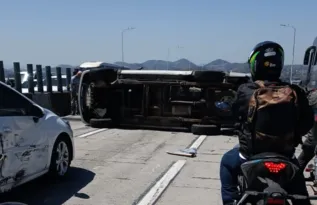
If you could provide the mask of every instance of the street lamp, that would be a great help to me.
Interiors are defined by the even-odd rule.
[[[292,57],[292,61],[290,73],[290,83],[292,83],[293,75],[293,70],[294,60],[295,46],[296,32],[296,28],[293,26],[289,24],[280,24],[280,26],[284,27],[288,27],[293,29],[294,33],[293,40],[293,48]]]
[[[170,52],[170,48],[168,48],[167,59],[167,63],[166,61],[167,65],[167,70],[169,70],[169,62]]]
[[[178,44],[177,48],[180,49],[184,49],[184,47],[183,46],[179,46]],[[190,71],[191,67],[190,62],[188,62],[188,68]],[[180,54],[181,56],[181,53]],[[181,57],[180,58],[181,60]]]
[[[184,47],[179,45],[177,45],[176,48],[180,50],[183,49],[184,49]],[[181,59],[181,52],[179,52],[179,53],[178,56],[179,54],[179,59]]]
[[[129,27],[127,28],[123,30],[122,30],[121,34],[122,40],[121,38],[122,42],[122,63],[124,63],[124,47],[123,42],[124,36],[124,32],[136,29],[133,27]]]
[[[168,50],[167,61],[167,70],[169,70],[169,62],[170,52],[171,48],[169,46]],[[182,46],[177,45],[176,48],[177,49],[184,49],[184,47]],[[191,66],[189,62],[189,70]]]
[[[191,65],[189,61],[188,63],[188,69],[190,70],[191,69]],[[177,46],[178,49],[184,49],[184,47],[182,46]],[[181,55],[181,54],[180,53],[180,55]]]

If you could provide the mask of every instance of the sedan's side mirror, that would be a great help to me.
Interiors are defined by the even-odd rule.
[[[31,115],[37,118],[42,118],[44,115],[44,113],[42,109],[36,105],[33,104],[31,107],[30,112]]]

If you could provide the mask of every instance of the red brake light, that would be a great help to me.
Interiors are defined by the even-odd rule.
[[[312,172],[314,170],[310,168],[306,168],[305,171],[306,172]]]
[[[284,169],[286,166],[286,164],[284,163],[277,163],[269,162],[265,162],[264,164],[267,169],[272,173],[277,173]]]
[[[276,199],[270,198],[267,200],[267,204],[270,205],[280,205],[284,204],[284,200],[282,199]]]

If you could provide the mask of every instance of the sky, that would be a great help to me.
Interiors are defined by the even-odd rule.
[[[317,1],[313,0],[292,1],[286,0],[270,0],[264,1],[248,0],[118,0],[12,0],[8,1],[1,1],[0,24],[0,60],[4,61],[5,65],[10,65],[14,62],[48,65],[52,66],[62,64],[77,65],[86,61],[102,61],[111,63],[122,60],[121,30],[131,27],[135,28],[124,33],[124,61],[131,63],[141,63],[147,60],[167,60],[174,61],[180,58],[186,58],[199,65],[208,63],[218,58],[233,62],[245,62],[253,47],[259,42],[269,40],[278,42],[283,46],[286,54],[286,64],[291,64],[294,32],[292,28],[281,27],[280,24],[289,24],[296,27],[295,64],[301,64],[306,48],[310,46],[317,35],[316,13]]]

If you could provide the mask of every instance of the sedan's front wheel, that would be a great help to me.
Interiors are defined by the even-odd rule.
[[[55,143],[52,152],[52,154],[50,166],[50,171],[49,171],[51,176],[60,178],[66,175],[69,169],[71,160],[70,153],[70,147],[68,141],[62,138],[59,138]]]

